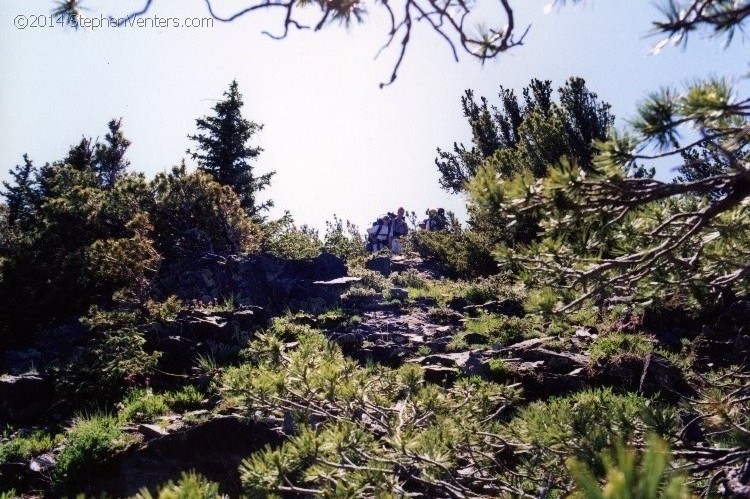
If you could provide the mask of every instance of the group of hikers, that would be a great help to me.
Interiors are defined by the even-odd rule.
[[[381,216],[367,229],[368,235],[366,249],[369,252],[376,252],[387,248],[396,253],[401,253],[401,243],[400,239],[406,236],[409,231],[405,215],[406,213],[403,207],[399,207],[396,214],[390,212]],[[428,218],[419,223],[419,228],[428,231],[437,231],[447,229],[448,223],[444,208],[431,208],[426,211]]]

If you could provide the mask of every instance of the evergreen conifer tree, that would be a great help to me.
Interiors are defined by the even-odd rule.
[[[84,136],[77,145],[71,147],[67,155],[60,164],[70,166],[77,171],[94,173],[100,185],[105,188],[111,189],[131,163],[125,158],[125,154],[131,143],[124,135],[122,131],[122,119],[111,119],[108,125],[109,132],[104,136],[105,144],[100,143]]]
[[[589,91],[583,78],[572,77],[558,90],[559,103],[553,102],[551,81],[532,79],[528,87],[523,89],[521,102],[513,90],[500,87],[501,107],[489,106],[487,98],[481,97],[477,103],[472,90],[467,90],[461,99],[463,112],[472,130],[472,144],[470,150],[463,144],[454,143],[453,153],[437,149],[438,155],[435,162],[441,174],[440,184],[444,189],[456,193],[463,192],[486,160],[492,160],[501,176],[507,177],[523,169],[529,169],[536,178],[545,175],[549,166],[556,163],[562,156],[571,156],[586,167],[597,153],[594,147],[595,140],[605,140],[614,119],[608,103],[599,100],[596,93]]]
[[[251,162],[259,156],[262,148],[249,146],[248,141],[264,126],[243,118],[241,111],[244,104],[235,79],[230,85],[228,91],[224,93],[225,99],[220,101],[213,107],[214,115],[197,119],[195,123],[200,133],[187,136],[197,144],[197,151],[186,151],[199,164],[199,169],[209,174],[220,184],[230,186],[239,196],[241,205],[251,217],[260,218],[262,213],[273,205],[271,199],[260,203],[257,198],[258,193],[270,185],[270,181],[275,172],[270,172],[256,177]]]
[[[13,226],[23,221],[30,216],[33,209],[34,190],[33,181],[34,166],[32,161],[27,154],[23,155],[24,164],[15,166],[17,167],[9,172],[13,179],[13,184],[7,182],[3,182],[3,186],[6,190],[0,194],[6,198],[8,213],[8,225]]]
[[[72,146],[63,162],[63,163],[71,166],[78,171],[93,171],[94,159],[94,145],[90,138],[82,137],[82,138],[78,145]]]
[[[126,170],[130,163],[124,156],[127,149],[131,143],[123,134],[121,127],[122,118],[118,119],[113,119],[108,123],[109,133],[105,135],[106,144],[96,143],[94,150],[94,166],[101,185],[106,188],[112,188],[117,180],[121,177],[122,173]]]

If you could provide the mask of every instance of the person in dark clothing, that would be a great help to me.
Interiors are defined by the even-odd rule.
[[[438,231],[447,229],[448,225],[448,221],[445,214],[445,210],[441,208],[436,209],[432,208],[427,210],[428,218],[419,224],[420,228],[430,231]]]
[[[409,229],[405,217],[405,210],[402,206],[398,208],[396,216],[391,220],[392,238],[391,248],[394,253],[400,253],[401,249],[401,242],[399,239],[407,235]]]

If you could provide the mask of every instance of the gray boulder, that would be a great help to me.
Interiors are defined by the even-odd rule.
[[[370,259],[365,262],[365,267],[368,269],[379,273],[386,277],[390,275],[392,271],[391,260],[388,256],[379,256]]]

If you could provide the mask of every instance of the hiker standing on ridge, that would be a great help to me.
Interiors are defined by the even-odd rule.
[[[432,230],[443,230],[447,229],[448,225],[448,221],[445,212],[444,208],[438,208],[436,217],[434,221],[435,228]]]
[[[373,226],[367,229],[368,235],[368,239],[366,249],[369,252],[376,252],[386,248],[390,248],[392,241],[392,232],[391,219],[389,215],[384,215],[379,218]]]
[[[392,234],[392,239],[391,250],[395,253],[401,253],[401,242],[398,240],[408,234],[408,228],[405,216],[405,209],[402,207],[398,207],[397,214],[391,222]]]
[[[428,218],[423,221],[419,224],[419,228],[429,231],[439,231],[447,229],[448,225],[448,220],[446,216],[444,208],[439,208],[437,209],[431,208],[426,211]]]

